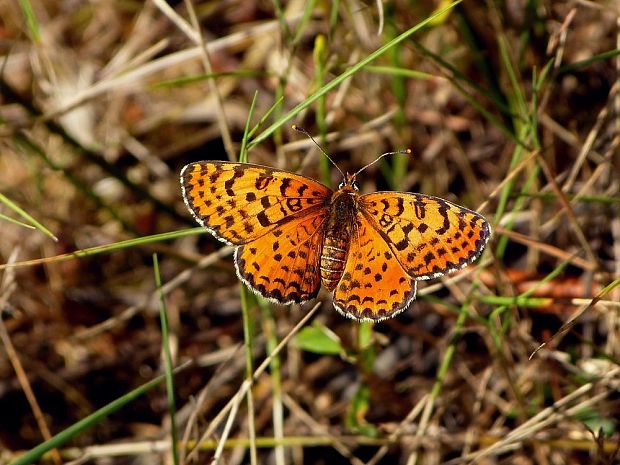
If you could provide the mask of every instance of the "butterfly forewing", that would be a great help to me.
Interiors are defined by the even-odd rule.
[[[218,238],[230,244],[239,245],[251,242],[266,234],[282,221],[288,221],[292,218],[302,216],[308,211],[324,208],[332,193],[329,188],[309,178],[292,173],[258,165],[216,161],[205,161],[186,165],[181,172],[181,183],[184,200],[196,220]]]
[[[360,200],[361,210],[379,232],[408,274],[416,279],[430,279],[462,268],[477,258],[482,252],[490,236],[490,226],[486,219],[477,213],[440,198],[419,194],[396,192],[378,192],[361,196]]]

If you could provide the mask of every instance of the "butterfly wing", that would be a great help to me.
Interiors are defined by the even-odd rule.
[[[255,292],[270,300],[281,304],[300,303],[316,297],[320,288],[321,280],[319,269],[319,262],[324,237],[323,228],[327,214],[327,210],[317,210],[283,223],[259,238],[238,248],[235,252],[235,264],[239,278]]]
[[[328,213],[327,204],[332,194],[330,189],[309,178],[292,173],[258,165],[213,161],[190,163],[181,171],[181,182],[184,200],[196,220],[216,237],[226,243],[239,246],[235,251],[235,264],[239,278],[255,292],[273,301],[283,304],[306,301],[316,296],[320,287],[320,274],[318,270],[323,238],[323,224]]]
[[[362,213],[358,211],[345,267],[341,278],[334,291],[334,306],[339,312],[348,317],[356,319],[378,321],[389,318],[406,309],[415,298],[416,290],[416,283],[398,261],[385,240],[381,234]]]
[[[420,194],[397,192],[378,192],[360,196],[360,210],[374,226],[407,273],[416,280],[431,279],[462,268],[480,256],[491,235],[490,225],[482,215],[440,198]]]
[[[234,245],[247,244],[268,233],[280,224],[319,210],[324,209],[332,193],[329,188],[309,178],[285,171],[278,170],[259,165],[218,161],[205,161],[187,164],[181,171],[181,186],[184,200],[194,218],[217,238],[226,243]]]

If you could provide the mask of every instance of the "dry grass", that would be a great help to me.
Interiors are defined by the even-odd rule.
[[[478,464],[619,464],[620,422],[620,121],[618,13],[612,2],[486,2],[465,2],[389,48],[366,68],[355,68],[379,48],[431,16],[438,2],[325,2],[316,4],[239,1],[189,3],[24,1],[0,3],[1,90],[0,189],[0,262],[0,302],[0,462],[31,463],[80,459],[95,463],[176,462],[170,440],[175,436],[181,463]],[[337,182],[336,174],[309,141],[287,128],[294,122],[315,133],[344,170],[354,171],[385,151],[412,147],[414,158],[395,157],[364,172],[361,190],[398,189],[441,196],[482,212],[494,225],[494,236],[481,260],[455,276],[421,284],[418,299],[407,312],[375,326],[345,320],[333,310],[329,293],[301,307],[271,307],[238,287],[229,249],[195,227],[182,201],[177,173],[190,160],[237,158],[249,115],[251,129],[267,113],[268,118],[249,139],[249,160]],[[151,380],[172,370],[164,361],[163,346],[168,348],[176,387]],[[158,256],[163,302],[154,282],[153,253]],[[158,311],[167,313],[163,342]]]

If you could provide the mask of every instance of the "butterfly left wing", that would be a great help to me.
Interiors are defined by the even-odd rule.
[[[397,192],[378,192],[360,196],[360,211],[373,225],[407,273],[416,280],[431,279],[462,268],[480,256],[491,235],[490,225],[482,215],[440,198],[420,194]]]
[[[309,178],[293,173],[259,165],[218,161],[204,161],[187,164],[181,171],[181,184],[184,201],[195,219],[218,239],[231,245],[241,245],[252,241],[266,234],[279,224],[313,211],[324,208],[332,193],[331,189]]]
[[[416,282],[407,273],[398,261],[381,234],[368,220],[362,213],[358,211],[345,266],[342,276],[335,289],[333,304],[338,311],[345,316],[359,320],[380,321],[393,316],[406,309],[415,298],[416,290]]]

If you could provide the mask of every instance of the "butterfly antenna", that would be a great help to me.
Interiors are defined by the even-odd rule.
[[[292,129],[302,133],[312,140],[312,141],[320,150],[323,154],[338,170],[344,179],[345,175],[339,167],[334,161],[326,152],[306,130],[294,124],[291,127]]]
[[[355,178],[356,176],[367,168],[378,162],[381,159],[386,156],[391,155],[400,154],[404,154],[408,155],[412,153],[412,149],[406,148],[408,149],[405,149],[393,152],[388,152],[381,155],[374,160],[357,171],[353,176]]]

